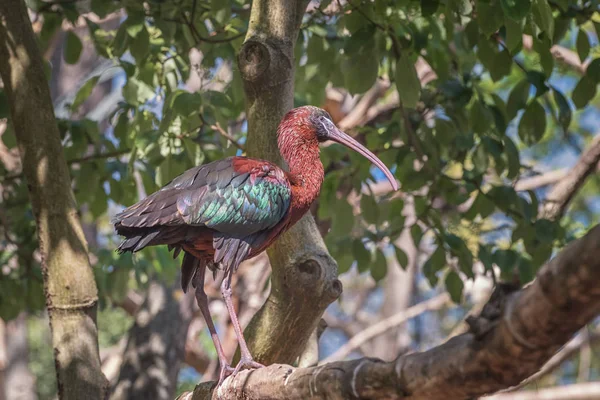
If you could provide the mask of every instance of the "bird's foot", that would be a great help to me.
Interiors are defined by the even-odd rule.
[[[250,356],[245,356],[247,357],[242,356],[239,361],[234,370],[233,371],[232,376],[236,376],[238,372],[242,370],[243,369],[257,369],[266,367],[264,365],[254,361],[252,357]]]
[[[221,364],[220,372],[219,376],[219,380],[217,384],[217,387],[219,387],[227,377],[233,375],[235,370],[228,364]]]

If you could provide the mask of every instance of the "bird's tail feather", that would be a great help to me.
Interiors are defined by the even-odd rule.
[[[190,284],[193,280],[199,268],[205,268],[205,261],[197,258],[185,251],[181,267],[181,286],[184,293],[187,293]]]

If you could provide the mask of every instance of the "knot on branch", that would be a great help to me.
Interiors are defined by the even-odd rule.
[[[321,303],[324,299],[328,305],[340,296],[343,290],[343,286],[341,282],[327,270],[329,259],[328,255],[308,254],[296,261],[295,267],[287,270],[285,280],[290,292],[294,295],[305,297],[311,297],[316,301]]]
[[[257,35],[246,40],[242,46],[238,55],[238,64],[241,75],[250,92],[264,91],[265,86],[269,87],[273,87],[293,80],[293,48],[292,43],[288,43],[282,40],[264,37]]]
[[[245,81],[254,82],[260,79],[268,68],[271,62],[271,57],[269,49],[267,45],[258,40],[252,39],[248,39],[244,43],[238,56],[238,63],[242,76]]]
[[[494,289],[487,303],[486,303],[479,316],[468,316],[465,321],[469,327],[469,331],[474,334],[476,338],[481,338],[495,326],[501,319],[507,300],[512,293],[519,290],[519,286],[511,283],[499,283]]]

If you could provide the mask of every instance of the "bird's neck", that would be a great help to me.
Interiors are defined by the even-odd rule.
[[[324,170],[323,165],[320,159],[320,151],[316,138],[312,138],[297,134],[297,130],[281,131],[279,137],[279,147],[283,158],[289,168],[288,176],[292,187],[292,210],[301,217],[310,207],[319,194],[324,178]]]

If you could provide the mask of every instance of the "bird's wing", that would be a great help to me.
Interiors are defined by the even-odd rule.
[[[284,172],[277,166],[269,162],[241,157],[231,157],[188,170],[161,189],[138,203],[126,209],[115,217],[115,224],[125,228],[146,228],[156,226],[175,226],[180,225],[205,226],[227,235],[242,238],[271,228],[283,220],[290,207],[291,201],[291,187]]]

